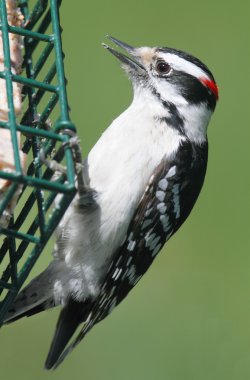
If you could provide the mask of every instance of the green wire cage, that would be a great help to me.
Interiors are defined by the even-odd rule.
[[[67,99],[63,60],[59,14],[60,0],[41,0],[35,1],[20,0],[18,4],[25,20],[22,27],[9,26],[5,0],[0,0],[0,29],[2,33],[4,60],[4,71],[0,71],[0,76],[6,83],[6,87],[8,106],[8,118],[6,122],[0,121],[0,134],[2,129],[10,130],[14,156],[15,168],[13,172],[0,171],[0,178],[8,179],[11,183],[0,202],[0,218],[16,193],[18,189],[22,189],[18,202],[8,226],[0,227],[0,326],[6,313],[49,239],[76,193],[75,183],[74,156],[69,145],[70,131],[74,132],[75,128],[70,119]],[[13,75],[11,68],[11,63],[9,39],[10,33],[23,36],[23,69],[21,75]],[[46,155],[59,162],[63,162],[66,168],[66,173],[59,175],[55,180],[53,171],[40,162],[40,153],[41,149]],[[15,114],[13,102],[13,82],[21,83],[22,87],[22,115],[19,119]],[[22,133],[22,151],[27,154],[29,164],[24,174],[20,161],[17,131]],[[59,203],[55,206],[54,199],[60,193]]]

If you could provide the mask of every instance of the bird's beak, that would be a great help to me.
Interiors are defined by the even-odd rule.
[[[122,62],[126,68],[130,71],[134,72],[140,75],[144,74],[145,76],[145,69],[141,62],[139,62],[139,57],[137,53],[137,48],[135,48],[113,37],[109,36],[106,37],[108,38],[118,46],[125,50],[125,51],[129,53],[129,55],[133,57],[133,59],[130,57],[124,54],[117,51],[105,44],[102,44],[104,48],[105,48]]]

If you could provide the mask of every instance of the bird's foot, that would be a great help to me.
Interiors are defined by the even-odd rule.
[[[82,156],[81,152],[80,141],[76,133],[70,130],[64,130],[64,134],[68,134],[70,136],[69,140],[63,143],[60,149],[64,150],[69,147],[72,152],[74,162],[74,166],[76,178],[77,189],[79,197],[79,203],[78,201],[80,207],[87,207],[91,204],[95,203],[94,198],[95,192],[87,186],[87,181],[84,174]],[[50,160],[46,158],[46,154],[42,148],[39,155],[40,162],[54,172],[52,179],[53,182],[58,179],[61,175],[67,176],[67,168],[54,159]]]

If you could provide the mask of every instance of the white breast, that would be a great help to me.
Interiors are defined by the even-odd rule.
[[[98,208],[93,211],[82,214],[77,213],[74,206],[67,212],[61,225],[61,230],[66,236],[65,243],[59,255],[64,256],[68,267],[75,273],[74,280],[70,280],[77,298],[86,297],[87,293],[94,295],[98,290],[98,286],[115,251],[121,244],[125,238],[127,229],[135,210],[146,187],[148,181],[154,170],[164,156],[170,157],[177,150],[182,138],[171,128],[167,127],[164,123],[156,123],[151,111],[135,100],[130,107],[114,121],[111,125],[103,134],[89,154],[87,161],[90,185],[98,194],[97,198]]]

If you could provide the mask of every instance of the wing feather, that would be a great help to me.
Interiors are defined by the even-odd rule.
[[[128,229],[126,238],[122,245],[115,254],[104,281],[99,295],[93,303],[92,307],[87,320],[84,324],[82,329],[74,341],[62,354],[56,364],[57,367],[73,349],[85,336],[94,325],[106,317],[125,297],[140,279],[147,270],[165,243],[177,230],[188,216],[198,196],[202,186],[206,170],[207,154],[207,145],[203,147],[201,151],[193,151],[191,144],[187,144],[181,148],[181,156],[177,154],[174,160],[169,160],[163,159],[151,177]]]

